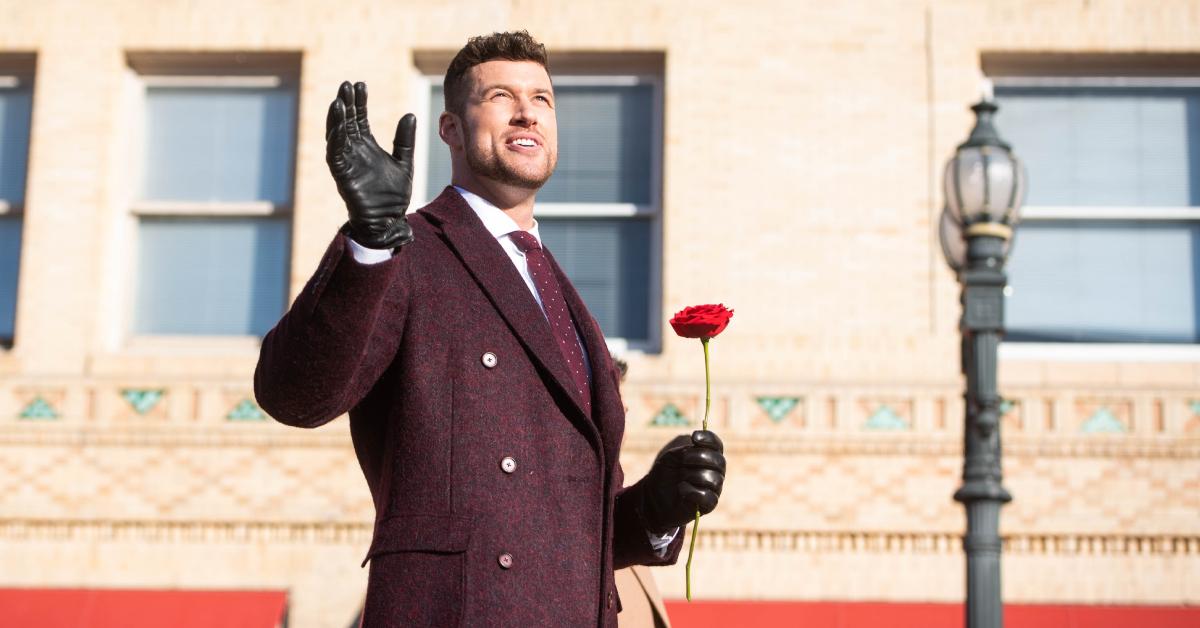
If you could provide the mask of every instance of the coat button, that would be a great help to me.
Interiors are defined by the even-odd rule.
[[[482,355],[481,360],[482,363],[485,367],[490,369],[495,367],[498,363],[498,359],[496,355],[492,352],[487,352]]]
[[[517,464],[514,458],[510,457],[504,457],[501,461],[500,465],[502,470],[506,473],[512,474],[516,470]]]
[[[512,567],[513,563],[513,558],[511,554],[507,553],[503,553],[499,555],[498,560],[499,565],[504,569],[508,569]]]

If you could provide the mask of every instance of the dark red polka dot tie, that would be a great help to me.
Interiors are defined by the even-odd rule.
[[[591,397],[588,375],[579,338],[576,334],[573,319],[562,295],[561,288],[548,261],[544,251],[536,238],[525,231],[515,231],[509,234],[515,244],[525,255],[529,272],[541,298],[544,313],[549,323],[554,337],[571,371],[586,412],[591,415]]]

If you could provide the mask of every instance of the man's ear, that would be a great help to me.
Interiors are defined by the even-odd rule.
[[[465,141],[461,120],[456,114],[444,111],[439,118],[439,135],[443,142],[447,144],[451,151],[462,151]]]

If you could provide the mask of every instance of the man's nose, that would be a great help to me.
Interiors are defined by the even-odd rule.
[[[517,102],[513,117],[513,123],[523,127],[531,127],[537,124],[538,120],[538,115],[533,101],[528,98],[519,98]]]

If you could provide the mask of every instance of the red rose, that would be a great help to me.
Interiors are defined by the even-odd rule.
[[[727,308],[722,304],[705,304],[703,305],[689,306],[680,311],[669,321],[677,335],[686,338],[710,339],[721,333],[728,324],[733,314],[733,310]]]

